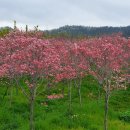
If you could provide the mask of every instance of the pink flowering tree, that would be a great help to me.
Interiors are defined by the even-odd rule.
[[[78,87],[79,92],[80,94],[81,82],[83,77],[90,74],[91,70],[93,67],[92,60],[97,59],[98,55],[99,57],[98,51],[96,47],[92,45],[94,41],[94,39],[82,39],[76,43],[75,44],[74,62],[76,70],[76,72],[77,74],[75,79],[77,80],[77,83],[76,83]],[[81,95],[80,97],[80,103],[81,101]]]
[[[82,41],[74,41],[71,51],[72,59],[73,66],[75,69],[76,74],[74,80],[74,85],[78,88],[78,92],[79,96],[80,106],[82,105],[81,101],[82,103],[81,88],[82,80],[87,74],[88,76],[88,74],[90,67],[88,60],[86,60],[89,56],[89,55],[85,53],[85,55],[82,50],[83,49],[85,49],[87,53],[89,51],[88,48],[84,48],[87,46],[84,46],[84,42]]]
[[[72,86],[72,82],[76,75],[75,69],[72,64],[72,60],[71,49],[72,43],[68,40],[62,40],[58,42],[57,42],[54,44],[55,48],[55,49],[60,56],[60,67],[56,73],[55,74],[55,80],[58,82],[62,81],[60,82],[66,81],[67,83],[68,88],[69,104],[69,112],[71,112],[71,106],[72,96],[71,92]]]
[[[130,39],[126,39],[128,40],[124,39],[125,43],[124,41],[123,47],[125,51],[125,59],[126,63],[124,67],[125,69],[125,75],[124,75],[130,85]]]
[[[69,100],[69,111],[71,111],[72,94],[72,88],[74,84],[78,90],[80,102],[80,106],[81,104],[81,82],[83,77],[85,76],[87,68],[86,60],[84,60],[84,57],[80,51],[80,41],[79,43],[75,41],[66,40],[62,40],[58,42],[57,41],[54,45],[55,47],[55,51],[56,49],[58,54],[59,52],[60,58],[60,67],[57,72],[56,75],[56,81],[67,81],[68,90]]]
[[[39,38],[39,35],[33,36],[35,35],[26,34],[23,32],[16,31],[11,33],[8,36],[3,39],[1,39],[0,44],[2,44],[2,48],[0,51],[1,54],[2,52],[2,56],[0,58],[1,59],[0,68],[1,76],[6,76],[15,80],[17,84],[28,99],[29,100],[30,108],[30,130],[34,130],[34,104],[37,93],[37,90],[39,86],[39,82],[46,78],[49,75],[53,76],[54,72],[55,72],[55,68],[58,68],[59,62],[59,56],[56,52],[54,48],[48,40],[46,40]],[[21,79],[22,81],[24,83],[21,83]]]
[[[94,58],[91,59],[91,64],[93,64],[91,68],[91,72],[90,73],[94,75],[99,81],[103,83],[103,86],[106,93],[105,96],[105,108],[104,125],[104,130],[107,130],[108,128],[107,122],[108,114],[108,105],[109,101],[110,91],[112,84],[112,78],[123,69],[123,65],[125,64],[125,55],[123,47],[124,42],[124,38],[119,35],[115,35],[111,36],[104,36],[94,40],[96,41],[92,44],[93,48],[95,47],[98,53],[98,57]]]

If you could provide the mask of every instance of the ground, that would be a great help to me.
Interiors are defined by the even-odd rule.
[[[103,130],[104,105],[104,93],[102,89],[100,89],[101,93],[101,97],[99,99],[99,86],[97,82],[90,76],[89,76],[83,80],[81,92],[82,92],[82,106],[80,106],[79,101],[78,93],[76,89],[74,87],[72,90],[72,107],[71,112],[68,112],[68,95],[67,88],[66,84],[60,83],[55,86],[57,87],[52,89],[48,92],[44,91],[40,96],[36,98],[35,107],[35,126],[36,130]],[[29,128],[29,108],[28,101],[24,95],[22,94],[20,90],[17,90],[14,86],[13,93],[12,104],[10,108],[10,103],[9,101],[10,97],[7,93],[3,100],[3,96],[6,90],[7,85],[1,82],[0,89],[0,130],[28,130]],[[130,126],[129,119],[127,120],[120,116],[124,113],[126,113],[130,111],[130,90],[129,88],[126,90],[122,90],[114,91],[111,93],[109,105],[109,125],[108,123],[109,130],[130,130]],[[56,93],[60,93],[63,86],[65,87],[65,94],[64,98],[51,100],[47,99],[47,95]]]

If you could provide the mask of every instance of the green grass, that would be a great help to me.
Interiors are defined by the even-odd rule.
[[[57,87],[52,89],[49,93],[59,93],[60,89],[64,86],[66,87],[65,90],[65,98],[62,99],[48,100],[45,98],[47,93],[46,92],[38,97],[37,98],[35,104],[35,126],[36,130],[103,130],[103,126],[104,106],[104,98],[103,100],[104,94],[102,90],[101,91],[101,98],[99,101],[98,96],[98,85],[96,81],[90,76],[83,80],[82,87],[82,106],[79,105],[79,100],[77,90],[73,88],[72,91],[72,110],[70,115],[69,116],[68,109],[68,104],[67,87],[66,85],[61,83],[57,85]],[[29,130],[29,108],[28,101],[24,95],[22,94],[20,90],[16,94],[16,90],[14,87],[13,93],[12,106],[10,109],[9,104],[9,95],[6,95],[4,100],[3,101],[2,97],[6,89],[7,84],[3,84],[3,82],[1,82],[0,89],[0,130]],[[109,108],[109,130],[130,130],[130,123],[119,119],[120,114],[127,111],[130,111],[130,89],[126,90],[122,90],[114,91],[111,94]],[[46,102],[48,106],[43,105],[44,103],[45,102]]]

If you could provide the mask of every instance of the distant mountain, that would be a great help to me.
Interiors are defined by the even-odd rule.
[[[56,36],[59,35],[60,37],[60,35],[75,36],[73,37],[78,36],[100,36],[102,35],[116,33],[121,32],[125,37],[129,37],[130,35],[130,26],[122,27],[113,27],[109,26],[111,27],[107,26],[101,27],[97,27],[81,26],[70,26],[66,25],[66,26],[61,27],[57,29],[50,30],[46,30],[45,33],[48,35]]]

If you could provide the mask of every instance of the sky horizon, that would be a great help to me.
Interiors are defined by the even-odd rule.
[[[8,26],[13,27],[13,20],[17,20],[17,27],[20,29],[25,29],[25,26],[28,25],[30,30],[34,28],[34,26],[39,25],[39,29],[46,30],[57,28],[67,25],[73,25],[92,26],[96,27],[105,26],[112,26],[116,27],[125,26],[129,26],[130,24],[130,13],[129,15],[130,9],[130,2],[129,0],[125,0],[125,2],[121,0],[91,0],[82,0],[82,2],[79,0],[36,0],[38,1],[32,0],[12,0],[14,1],[6,0],[1,0],[0,3],[0,27]]]

